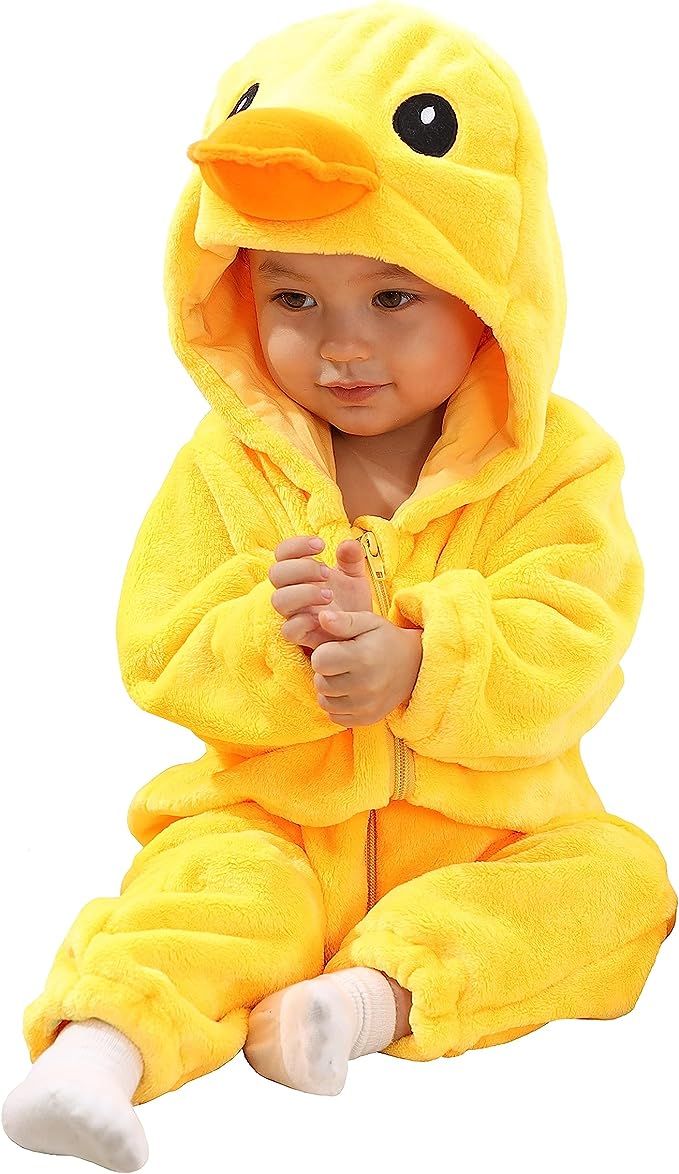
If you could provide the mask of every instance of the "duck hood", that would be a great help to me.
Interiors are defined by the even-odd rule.
[[[559,359],[566,305],[561,253],[547,190],[547,167],[539,130],[519,82],[507,64],[470,33],[409,5],[381,2],[300,22],[258,43],[222,76],[199,138],[186,149],[194,165],[171,220],[163,279],[173,348],[210,405],[245,446],[267,456],[301,490],[316,497],[314,515],[317,526],[338,507],[330,424],[292,401],[274,382],[262,353],[245,249],[360,255],[398,264],[465,301],[488,327],[464,377],[447,402],[440,436],[427,457],[414,492],[393,516],[413,532],[453,509],[496,492],[536,458],[543,442],[548,398]]]

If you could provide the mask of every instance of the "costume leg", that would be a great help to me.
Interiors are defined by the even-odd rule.
[[[655,842],[638,827],[607,812],[579,819],[554,820],[543,830],[523,836],[508,832],[478,858],[424,872],[388,890],[344,938],[336,954],[326,963],[325,972],[362,965],[381,970],[412,992],[411,1033],[387,1046],[386,1054],[421,1061],[460,1054],[469,1049],[505,1042],[561,1018],[607,1019],[624,1015],[634,1007],[661,946],[676,921],[677,896],[668,879],[665,860]]]
[[[265,812],[254,802],[245,802],[180,818],[166,826],[138,852],[122,882],[120,896],[96,898],[83,907],[57,952],[43,991],[24,1011],[24,1033],[32,1062],[53,1042],[65,1022],[96,1017],[115,1025],[137,1045],[144,1059],[144,1071],[132,1104],[143,1103],[221,1066],[239,1051],[246,1039],[249,1010],[270,992],[322,972],[324,957],[325,911],[320,885],[303,849],[300,827]]]

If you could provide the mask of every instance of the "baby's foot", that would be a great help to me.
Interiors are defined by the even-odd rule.
[[[25,1080],[10,1093],[2,1108],[2,1125],[11,1140],[26,1149],[56,1155],[70,1155],[81,1158],[113,1171],[126,1172],[139,1170],[148,1159],[148,1146],[144,1132],[130,1101],[143,1072],[143,1061],[136,1045],[114,1027],[96,1018],[68,1024],[59,1034],[53,1044],[38,1057]]]
[[[396,1004],[394,992],[385,974],[367,967],[354,967],[317,976],[272,993],[255,1006],[250,1013],[247,1038],[243,1050],[246,1060],[260,1075],[298,1090],[325,1095],[337,1095],[346,1083],[349,1059],[384,1049],[393,1040],[396,1023]]]

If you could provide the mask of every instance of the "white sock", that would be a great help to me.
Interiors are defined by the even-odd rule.
[[[9,1095],[2,1108],[2,1122],[5,1133],[16,1143],[26,1149],[55,1155],[64,1154],[79,1157],[113,1171],[126,1172],[139,1170],[148,1159],[148,1146],[144,1132],[130,1101],[143,1074],[143,1059],[136,1045],[114,1026],[96,1018],[70,1022],[60,1032],[53,1043],[34,1062],[27,1077]]]
[[[358,1029],[348,1058],[352,1059],[383,1050],[393,1040],[396,1023],[396,1005],[393,991],[387,979],[381,972],[365,967],[353,967],[327,975],[350,994],[355,1003]]]
[[[275,992],[260,1002],[251,1012],[246,1042],[243,1049],[247,1061],[262,1076],[301,1091],[334,1096],[341,1091],[346,1080],[349,1060],[384,1049],[392,1040],[395,1032],[397,1013],[394,993],[386,977],[379,971],[359,966],[320,975]]]

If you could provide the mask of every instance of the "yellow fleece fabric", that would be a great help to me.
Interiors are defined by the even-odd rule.
[[[130,801],[128,825],[140,846],[116,896],[93,899],[82,909],[60,947],[42,993],[24,1012],[24,1035],[34,1061],[68,1020],[102,1017],[134,1039],[146,1064],[134,1103],[149,1100],[225,1063],[243,1046],[250,1009],[271,991],[326,971],[357,965],[379,968],[412,991],[411,1032],[385,1049],[395,1056],[421,1061],[513,1039],[559,1017],[612,1018],[632,1009],[676,914],[677,899],[659,846],[637,826],[605,810],[580,757],[580,738],[602,718],[623,685],[621,658],[630,644],[643,598],[643,568],[620,496],[624,461],[616,442],[581,406],[553,392],[565,317],[564,279],[539,130],[518,79],[504,61],[478,39],[419,7],[380,2],[303,21],[261,41],[223,74],[200,136],[188,148],[192,168],[170,226],[164,277],[172,344],[210,407],[174,460],[141,525],[124,577],[117,624],[121,673],[130,695],[141,708],[194,731],[206,752],[151,779]],[[410,497],[388,519],[366,514],[349,522],[337,482],[329,425],[285,396],[265,367],[243,248],[368,256],[399,264],[464,300],[489,327],[465,376],[447,403],[442,429]],[[344,728],[318,706],[309,656],[282,637],[268,573],[283,538],[319,533],[330,565],[341,540],[362,538],[377,610],[398,626],[421,628],[423,657],[412,695],[375,725]]]

